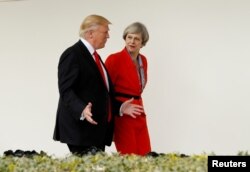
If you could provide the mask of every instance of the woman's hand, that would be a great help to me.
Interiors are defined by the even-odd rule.
[[[130,99],[124,102],[121,106],[121,113],[124,114],[128,115],[134,118],[136,118],[136,116],[140,115],[145,112],[144,111],[144,110],[143,106],[135,104],[130,103],[135,99],[133,98]]]

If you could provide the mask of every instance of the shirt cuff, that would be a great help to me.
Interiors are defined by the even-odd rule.
[[[122,109],[123,104],[122,104],[119,110],[119,116],[123,116]]]
[[[83,114],[83,111],[80,118],[80,119],[82,122],[85,118]]]

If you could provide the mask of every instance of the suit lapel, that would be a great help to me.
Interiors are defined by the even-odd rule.
[[[96,73],[101,80],[103,80],[102,77],[101,73],[100,73],[95,61],[93,57],[90,53],[85,45],[79,40],[79,41],[75,44],[81,55],[82,58],[83,56],[84,60],[87,60],[90,66],[91,64],[92,68],[94,68]],[[111,81],[109,75],[105,66],[102,60],[101,61],[101,62],[105,69],[106,70],[109,84],[109,88],[112,88],[110,87],[111,83],[110,85]],[[107,88],[104,82],[102,82],[104,87]]]

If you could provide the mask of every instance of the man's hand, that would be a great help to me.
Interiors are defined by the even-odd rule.
[[[141,115],[143,112],[144,114],[144,111],[143,106],[135,104],[130,103],[135,99],[133,98],[130,99],[124,102],[121,106],[121,113],[124,114],[128,115],[134,118],[136,118],[136,116]]]
[[[92,106],[92,102],[91,104],[90,101],[83,111],[83,115],[86,120],[90,123],[94,125],[97,125],[98,123],[92,119],[92,114],[91,110]]]

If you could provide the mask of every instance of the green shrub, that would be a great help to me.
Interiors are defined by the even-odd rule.
[[[170,154],[162,154],[156,157],[150,156],[123,155],[115,153],[111,154],[102,153],[98,153],[94,155],[88,155],[80,156],[70,155],[63,158],[58,158],[46,155],[46,154],[30,156],[24,156],[20,157],[12,156],[4,156],[0,157],[0,171],[9,172],[74,172],[207,172],[207,154],[201,155],[184,156],[181,154],[174,153]]]

